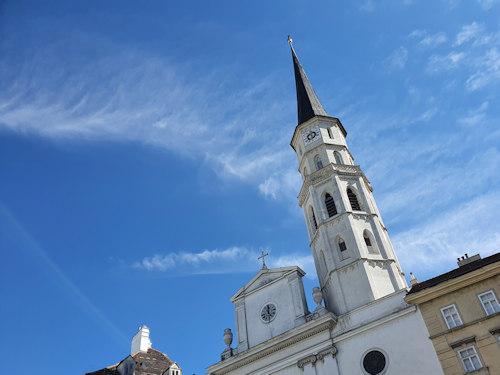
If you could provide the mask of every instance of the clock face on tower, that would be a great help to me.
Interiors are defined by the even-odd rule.
[[[261,311],[260,316],[263,321],[267,323],[273,320],[276,315],[276,307],[273,303],[269,303],[263,307]]]
[[[316,126],[302,133],[303,141],[306,146],[320,139],[321,137],[319,128]]]

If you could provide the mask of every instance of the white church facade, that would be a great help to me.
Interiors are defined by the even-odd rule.
[[[419,309],[403,301],[407,291],[407,284],[372,194],[372,188],[360,167],[355,165],[345,139],[347,134],[339,119],[329,116],[320,103],[292,47],[292,54],[297,91],[298,123],[292,138],[291,145],[297,155],[303,183],[299,196],[299,205],[303,210],[320,287],[313,290],[313,297],[317,306],[312,312],[308,309],[302,279],[305,273],[297,266],[272,269],[265,267],[230,299],[235,305],[236,327],[235,347],[231,348],[232,334],[227,328],[223,337],[227,347],[221,356],[221,361],[207,368],[211,375],[282,375],[379,375],[426,375],[443,374]]]

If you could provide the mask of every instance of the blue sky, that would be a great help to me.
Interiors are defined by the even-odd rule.
[[[5,1],[0,3],[0,248],[2,256],[0,315],[4,324],[0,350],[7,360],[4,372],[52,374],[82,373],[113,364],[128,355],[131,338],[141,323],[150,326],[153,345],[179,363],[185,374],[203,374],[205,367],[216,362],[223,349],[223,328],[234,328],[234,313],[229,298],[259,270],[258,252],[268,250],[270,266],[300,265],[308,274],[305,279],[306,294],[317,284],[305,226],[296,198],[301,184],[296,158],[289,144],[297,119],[292,63],[286,36],[292,34],[296,51],[326,111],[344,123],[351,152],[372,183],[376,200],[405,273],[425,279],[456,267],[456,257],[466,252],[489,255],[500,250],[499,198],[500,166],[500,0],[370,1],[282,1],[141,2],[123,1]]]

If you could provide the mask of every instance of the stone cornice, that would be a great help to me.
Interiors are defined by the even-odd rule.
[[[338,214],[323,221],[319,222],[317,217],[318,228],[315,232],[313,238],[308,246],[312,247],[317,240],[320,227],[335,224],[339,222],[345,216],[350,214],[356,219],[364,219],[366,220],[371,217],[378,217],[378,215],[373,213],[364,212],[356,211],[355,213],[352,211],[345,211],[345,212]]]
[[[213,365],[207,368],[211,375],[222,375],[256,361],[262,358],[272,354],[326,330],[332,331],[336,323],[336,318],[332,313],[328,313],[314,320],[304,324],[247,350],[237,354],[230,358]]]
[[[333,163],[329,163],[323,168],[312,173],[307,176],[304,181],[300,192],[298,196],[299,204],[301,208],[309,191],[309,186],[318,184],[319,183],[334,175],[345,176],[356,176],[361,177],[364,179],[368,186],[370,186],[370,184],[359,166],[355,165],[337,164]]]
[[[335,143],[328,139],[323,139],[323,142],[318,144],[314,147],[306,151],[304,151],[300,161],[299,160],[299,164],[298,171],[300,172],[306,160],[307,160],[306,155],[310,154],[318,151],[316,151],[319,147],[327,145],[328,146],[333,146],[342,150],[347,151],[347,152],[352,159],[354,159],[351,154],[347,146],[344,144]]]
[[[291,147],[295,150],[295,148],[293,144],[298,133],[299,128],[303,129],[308,127],[312,125],[316,122],[323,120],[327,120],[324,122],[333,122],[337,124],[340,128],[340,129],[344,136],[344,139],[347,135],[347,133],[344,128],[341,122],[338,118],[326,116],[323,116],[317,115],[306,121],[302,123],[297,125],[294,131],[291,142],[290,143]]]
[[[421,304],[466,287],[500,274],[500,263],[496,262],[485,266],[481,268],[449,280],[443,282],[439,284],[409,295],[405,297],[406,302],[413,304]]]

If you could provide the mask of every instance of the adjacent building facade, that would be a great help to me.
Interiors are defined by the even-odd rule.
[[[419,306],[430,336],[445,375],[474,374],[478,375],[489,374],[493,375],[500,374],[500,252],[486,258],[482,259],[477,255],[470,257],[466,256],[458,260],[458,268],[437,277],[421,282],[412,281],[413,285],[406,298],[407,302]]]
[[[297,266],[269,269],[263,263],[263,269],[230,299],[234,303],[237,334],[235,348],[231,347],[233,336],[229,329],[225,329],[224,340],[227,346],[221,356],[221,361],[207,368],[212,375],[305,375],[361,374],[366,375],[443,374],[418,307],[406,303],[407,284],[374,199],[370,183],[359,166],[355,164],[346,142],[347,133],[339,119],[328,115],[316,95],[292,47],[291,49],[296,83],[298,110],[298,123],[292,137],[291,145],[296,153],[303,182],[299,197],[299,205],[303,210],[320,287],[314,287],[313,296],[317,306],[312,312],[308,309],[302,279],[304,272]]]
[[[182,375],[181,369],[178,364],[174,362],[165,354],[151,347],[152,344],[150,340],[148,327],[142,325],[132,339],[131,350],[131,354],[119,362],[115,364],[96,371],[87,373],[86,375]]]

